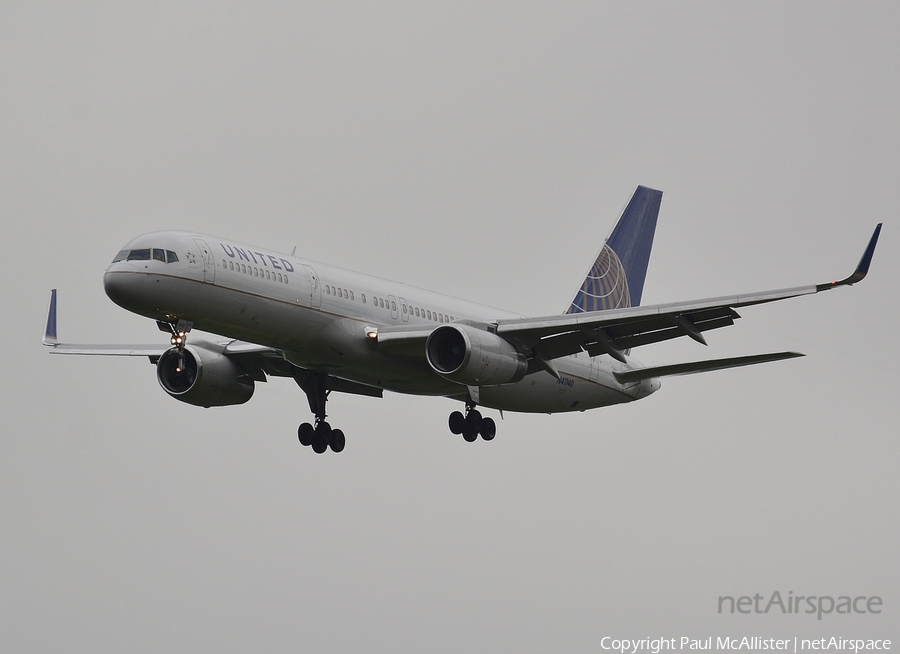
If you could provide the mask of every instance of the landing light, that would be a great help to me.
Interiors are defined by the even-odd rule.
[[[378,335],[377,330],[376,328],[368,328],[366,331],[366,336],[367,338],[372,340],[376,340]]]

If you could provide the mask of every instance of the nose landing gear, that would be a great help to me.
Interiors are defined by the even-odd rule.
[[[484,440],[489,441],[495,437],[496,433],[496,425],[494,420],[489,417],[482,417],[481,413],[475,408],[475,404],[471,402],[467,402],[465,415],[458,411],[452,412],[449,417],[449,428],[452,433],[457,435],[461,434],[466,442],[474,442],[480,434]]]
[[[157,324],[160,331],[171,333],[170,343],[182,351],[187,339],[187,334],[192,330],[193,322],[180,319],[176,322],[162,321],[158,319]]]

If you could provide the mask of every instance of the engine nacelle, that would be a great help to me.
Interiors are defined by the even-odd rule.
[[[518,381],[524,377],[528,368],[526,358],[508,342],[493,333],[463,324],[451,324],[439,327],[430,334],[426,343],[426,356],[429,364],[435,372],[454,382],[472,386],[486,386],[499,385]]]
[[[170,396],[187,403],[204,407],[235,405],[244,403],[252,397],[255,386],[254,381],[243,367],[226,355],[201,346],[185,346],[182,352],[173,347],[160,356],[157,365],[157,375],[160,385]]]

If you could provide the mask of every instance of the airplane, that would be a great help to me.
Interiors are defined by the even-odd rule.
[[[133,239],[116,255],[104,275],[104,292],[118,306],[156,321],[160,330],[169,334],[169,344],[129,345],[81,345],[60,343],[57,337],[57,290],[52,290],[43,342],[53,354],[146,356],[155,364],[159,384],[172,398],[201,407],[236,405],[249,401],[257,383],[272,377],[292,377],[305,394],[315,421],[298,426],[298,440],[319,454],[344,450],[346,435],[326,422],[326,402],[332,392],[382,397],[384,391],[451,398],[464,403],[464,411],[454,410],[449,417],[449,430],[469,442],[494,439],[497,424],[476,407],[515,412],[549,413],[580,411],[642,399],[660,389],[660,377],[712,371],[804,356],[790,351],[645,367],[631,356],[632,348],[684,336],[706,345],[704,332],[734,324],[738,308],[821,292],[861,281],[867,274],[882,225],[878,223],[854,272],[840,281],[706,299],[646,306],[640,304],[662,197],[660,190],[638,186],[564,313],[531,318],[395,282],[205,234],[180,230],[149,233]],[[193,328],[226,338],[216,342],[187,339]]]

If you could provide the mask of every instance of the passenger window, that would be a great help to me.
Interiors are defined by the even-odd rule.
[[[347,289],[344,289],[343,291],[343,295],[344,299],[353,299],[348,297],[348,293]]]
[[[365,294],[361,294],[361,299],[362,303],[366,304],[366,298]]]
[[[396,303],[395,301],[391,301],[391,309],[392,311],[396,311],[397,309]]]
[[[265,271],[266,279],[270,279],[270,272],[267,270]]]
[[[178,262],[178,258],[175,252],[174,251],[166,250],[167,259],[167,263],[171,263]]]
[[[402,310],[404,315],[406,315],[408,312],[407,306],[406,305],[402,305]]]
[[[427,318],[430,320],[432,317],[431,312],[429,309],[427,312]]]
[[[130,252],[129,250],[123,250],[118,252],[114,259],[113,258],[113,263],[121,261],[127,260]]]
[[[439,322],[443,323],[444,322],[444,318],[442,313],[439,313]]]
[[[150,249],[137,249],[135,250],[131,250],[127,258],[128,261],[139,260],[150,260]]]
[[[229,267],[232,271],[234,269],[234,265],[233,262],[229,262]]]
[[[259,273],[258,268],[254,267],[254,276],[259,276]]]
[[[384,308],[384,303],[383,299],[379,298],[379,304],[380,308]]]
[[[420,317],[419,308],[416,307],[415,309],[415,313],[416,317]]]
[[[354,299],[354,295],[353,291],[350,291],[349,296],[349,298],[352,302]]]
[[[277,276],[277,281],[280,282],[282,281],[282,277],[281,273],[278,273]]]
[[[242,273],[246,273],[246,268],[244,264],[241,264],[241,271]]]

